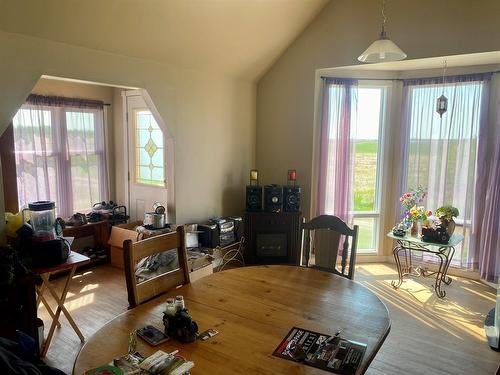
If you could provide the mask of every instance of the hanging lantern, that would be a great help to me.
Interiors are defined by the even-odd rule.
[[[448,103],[448,98],[443,94],[437,99],[436,104],[436,111],[440,116],[442,119],[442,115],[447,111]]]
[[[442,115],[447,111],[448,103],[448,99],[444,94],[445,77],[447,65],[447,61],[445,58],[443,65],[443,79],[442,77],[443,92],[441,96],[436,100],[436,111],[440,116],[442,119]]]

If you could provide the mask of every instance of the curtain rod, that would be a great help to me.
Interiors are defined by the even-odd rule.
[[[419,77],[415,78],[384,78],[355,78],[354,79],[366,81],[364,80],[373,81],[402,81],[414,79],[425,78],[435,78],[433,77]],[[485,74],[496,74],[500,73],[500,69],[496,71],[482,72],[477,73],[457,74],[460,75],[464,75]],[[320,78],[328,78],[349,79],[353,79],[353,78],[354,77],[344,77],[324,76],[320,76]]]

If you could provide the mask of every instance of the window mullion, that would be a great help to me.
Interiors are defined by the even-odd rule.
[[[70,216],[73,212],[73,183],[71,173],[71,155],[69,154],[66,115],[66,108],[58,108],[58,115],[59,123],[57,124],[60,140],[60,161],[61,169],[64,171],[61,175],[60,182],[63,193],[61,196],[61,204],[65,209],[65,215]]]

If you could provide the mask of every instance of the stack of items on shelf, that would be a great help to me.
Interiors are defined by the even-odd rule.
[[[219,246],[223,247],[239,241],[243,235],[243,221],[241,217],[234,216],[230,217],[218,217],[210,219],[207,223],[202,224],[198,224],[198,241],[202,248],[215,248]]]
[[[93,205],[92,211],[86,214],[82,213],[76,213],[74,214],[64,222],[66,226],[78,226],[101,221],[106,220],[110,225],[114,225],[126,223],[129,218],[127,211],[126,206],[118,204],[112,201],[107,202],[103,201]]]
[[[223,264],[236,259],[233,255],[241,249],[244,240],[243,235],[244,230],[243,219],[238,216],[231,216],[229,217],[219,217],[213,218],[202,224],[192,224],[186,225],[186,246],[188,250],[188,265],[191,273],[190,276],[192,282],[202,277],[213,273],[214,269],[222,269]],[[241,261],[237,260],[241,263],[243,262],[242,255],[240,255]]]

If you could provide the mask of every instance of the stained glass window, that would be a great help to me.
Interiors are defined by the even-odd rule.
[[[135,179],[136,183],[159,186],[165,186],[164,167],[164,150],[163,133],[152,114],[149,110],[140,110],[135,112],[135,131],[136,135],[135,154]]]

